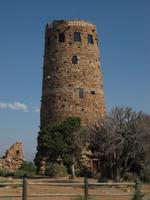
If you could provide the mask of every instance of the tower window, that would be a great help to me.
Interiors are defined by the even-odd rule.
[[[93,44],[94,43],[93,38],[93,36],[89,34],[88,35],[88,43]]]
[[[72,64],[78,64],[78,60],[77,56],[73,56],[72,59]]]
[[[18,151],[17,149],[16,154],[19,155],[20,153],[19,149]]]
[[[80,98],[84,98],[84,92],[83,88],[80,88],[79,91],[79,96]]]
[[[96,37],[96,41],[98,47],[98,39]]]
[[[80,32],[74,32],[74,41],[77,42],[77,41],[81,42],[81,39]]]
[[[96,95],[96,91],[92,90],[91,93],[92,95]]]
[[[50,35],[47,39],[47,45],[50,46],[52,42],[52,37]]]
[[[65,34],[64,33],[60,33],[59,36],[59,42],[65,42]]]

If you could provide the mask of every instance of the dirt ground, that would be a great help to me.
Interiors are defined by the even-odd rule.
[[[28,185],[28,190],[27,188],[28,195],[33,194],[56,194],[54,193],[60,194],[60,196],[54,197],[55,196],[49,197],[28,197],[28,200],[72,200],[76,197],[67,197],[62,195],[66,193],[70,194],[72,193],[78,195],[84,194],[84,190],[82,186],[50,186],[32,185]],[[131,200],[133,196],[126,196],[127,194],[135,192],[133,186],[102,186],[92,187],[92,185],[89,189],[89,194],[93,197],[92,200]],[[10,194],[18,195],[22,195],[22,187],[12,186],[7,186],[5,187],[0,187],[0,195],[4,194],[7,195],[12,195]],[[46,180],[40,179],[42,180],[29,180],[29,182],[54,182],[68,182],[68,180],[66,179],[44,179]],[[142,199],[146,200],[150,200],[150,185],[143,185],[142,188],[142,192],[143,192],[147,195]],[[74,182],[83,183],[83,179],[82,178],[78,178],[74,180],[76,181]],[[8,200],[21,200],[21,197],[17,198],[17,197],[13,198],[7,198],[7,199]],[[93,183],[98,181],[92,179],[88,179],[89,183]],[[116,196],[118,195],[112,196],[115,194],[121,194],[125,196]],[[100,194],[104,196],[94,196],[94,194]],[[4,198],[0,197],[0,200],[6,199],[6,198]],[[16,180],[14,181],[20,182],[20,180]]]

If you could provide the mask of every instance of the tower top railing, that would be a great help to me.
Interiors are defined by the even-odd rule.
[[[93,27],[97,26],[93,23],[87,20],[75,19],[71,19],[69,20],[55,20],[47,24],[48,26],[48,28],[52,28],[57,25],[65,24],[69,26],[84,26],[82,27],[91,26],[91,27],[95,26]]]

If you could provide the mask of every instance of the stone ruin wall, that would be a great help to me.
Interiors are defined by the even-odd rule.
[[[1,158],[0,159],[0,169],[6,169],[10,171],[15,171],[19,168],[20,168],[24,160],[24,157],[22,149],[22,144],[21,142],[17,142],[11,146],[6,152],[4,156]]]
[[[61,121],[70,116],[77,116],[81,118],[82,125],[86,126],[93,123],[97,120],[104,115],[105,111],[103,85],[99,51],[98,44],[98,38],[95,25],[91,23],[81,20],[66,20],[64,21],[53,21],[53,23],[46,26],[45,37],[45,52],[44,56],[43,79],[43,83],[41,105],[41,128],[46,127],[49,123],[54,122]],[[80,32],[81,41],[74,42],[74,32]],[[65,37],[65,42],[59,42],[59,33],[64,33]],[[92,35],[93,39],[93,44],[88,43],[88,34]],[[72,64],[72,57],[77,55],[77,64]]]

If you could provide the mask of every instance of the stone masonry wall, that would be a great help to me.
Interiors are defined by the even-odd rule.
[[[89,22],[81,20],[66,20],[64,21],[54,21],[46,26],[45,37],[45,52],[44,56],[43,79],[43,83],[41,105],[41,128],[46,127],[49,123],[54,122],[61,121],[70,116],[77,116],[81,118],[82,125],[86,126],[93,123],[101,117],[103,117],[105,112],[103,85],[101,68],[99,51],[98,44],[98,38],[95,25]],[[81,41],[74,41],[74,32],[80,33]],[[66,41],[60,42],[60,33],[63,33]],[[73,56],[76,56],[77,60],[77,63],[72,63]],[[89,34],[93,39],[93,43],[88,41]]]
[[[15,171],[16,170],[22,165],[24,158],[24,156],[22,150],[22,144],[21,142],[17,142],[11,146],[6,152],[4,156],[1,158],[0,159],[0,169],[6,169],[11,171]]]

